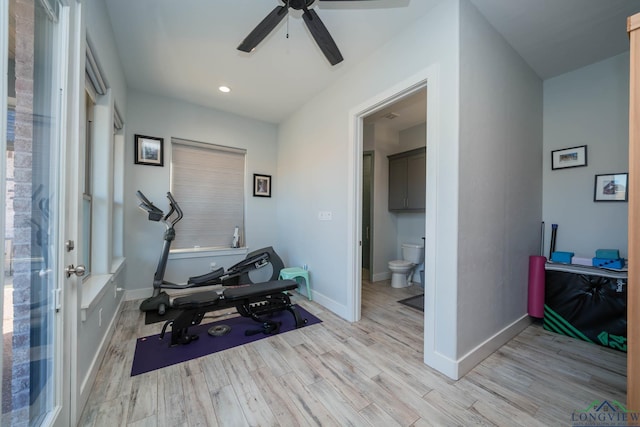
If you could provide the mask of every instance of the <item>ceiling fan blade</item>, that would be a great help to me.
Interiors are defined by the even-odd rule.
[[[316,12],[312,9],[307,9],[303,14],[304,21],[311,33],[317,44],[331,65],[335,65],[344,60],[339,49],[325,26]]]
[[[278,6],[259,23],[243,41],[237,48],[239,51],[250,52],[284,19],[288,12],[288,7],[284,6]]]

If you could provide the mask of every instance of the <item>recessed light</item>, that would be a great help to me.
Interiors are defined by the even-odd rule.
[[[226,93],[228,93],[232,90],[228,87],[226,86],[221,86],[218,88],[221,92]]]

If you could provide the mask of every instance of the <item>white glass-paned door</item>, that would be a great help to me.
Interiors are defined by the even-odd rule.
[[[60,269],[60,215],[64,215],[60,205],[60,170],[61,146],[60,139],[63,78],[65,66],[61,61],[65,39],[60,19],[63,9],[57,0],[8,0],[9,6],[2,15],[5,19],[0,28],[7,32],[8,48],[2,50],[7,64],[8,78],[5,84],[7,99],[2,109],[7,119],[4,147],[4,187],[2,192],[4,213],[4,259],[2,280],[3,302],[2,336],[2,426],[37,426],[51,423],[61,412],[59,356],[61,347],[62,320],[58,300]]]

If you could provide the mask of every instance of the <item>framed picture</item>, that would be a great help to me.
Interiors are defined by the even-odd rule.
[[[253,195],[255,197],[271,197],[271,175],[254,174],[254,183],[253,188],[254,186]]]
[[[163,166],[163,138],[159,138],[140,135],[135,134],[135,164],[158,166]]]
[[[570,168],[574,167],[587,166],[587,145],[580,146],[557,150],[551,152],[552,160],[552,170]]]
[[[594,201],[619,201],[624,202],[628,200],[628,173],[619,173],[615,174],[609,174],[595,175]]]

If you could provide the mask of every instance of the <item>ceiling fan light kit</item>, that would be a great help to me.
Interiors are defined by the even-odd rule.
[[[303,10],[303,19],[313,38],[331,65],[335,65],[343,61],[342,54],[319,16],[314,10],[308,8],[317,0],[283,0],[284,6],[276,6],[251,32],[236,49],[249,53],[252,52],[263,39],[287,16],[289,7],[295,10]],[[356,0],[318,0],[321,1],[358,1]]]

